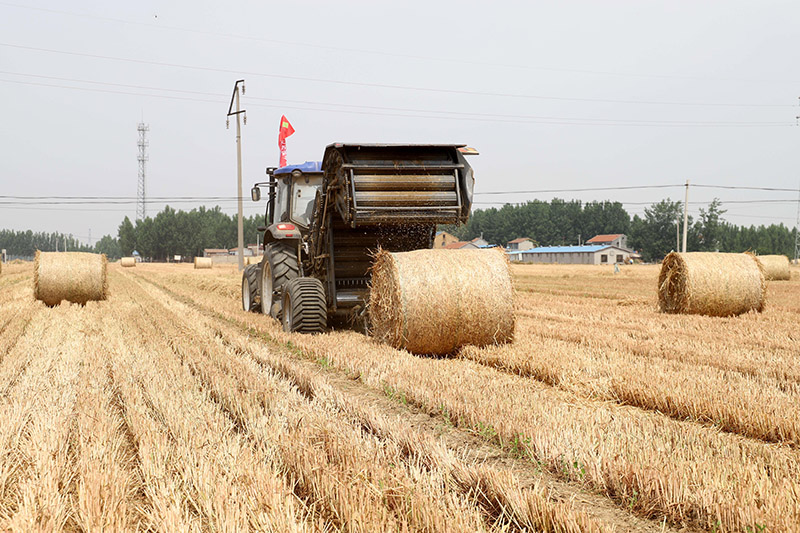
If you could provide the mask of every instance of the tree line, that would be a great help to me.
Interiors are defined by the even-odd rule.
[[[620,202],[607,201],[582,203],[578,200],[529,201],[521,204],[507,204],[502,207],[474,211],[466,225],[440,227],[464,241],[481,236],[489,242],[504,245],[515,238],[529,237],[539,245],[574,245],[585,241],[598,234],[623,233],[628,235],[628,245],[641,253],[644,261],[657,261],[676,248],[678,223],[682,220],[682,203],[668,198],[645,208],[643,216],[635,215],[631,218]],[[66,250],[103,252],[111,259],[128,256],[135,250],[144,258],[160,261],[169,260],[175,255],[191,258],[202,255],[204,248],[234,248],[237,244],[237,217],[224,214],[219,206],[212,208],[201,207],[188,211],[176,210],[168,206],[156,215],[134,223],[127,217],[121,222],[116,236],[105,235],[91,248],[71,236],[58,233],[0,230],[0,248],[5,248],[10,256],[32,257],[36,249],[46,251]],[[701,208],[699,218],[689,217],[687,247],[688,251],[754,252],[760,254],[780,254],[793,257],[796,231],[783,225],[738,226],[725,221],[721,202],[716,198],[705,208]],[[263,214],[244,218],[245,245],[258,242],[257,227],[263,224]]]
[[[154,216],[133,222],[126,216],[121,223],[116,236],[105,235],[91,247],[70,236],[56,232],[52,233],[24,231],[0,230],[0,248],[5,248],[9,257],[32,257],[36,250],[47,251],[64,251],[64,242],[68,251],[77,251],[105,253],[110,260],[130,255],[136,250],[143,258],[159,261],[172,260],[174,254],[189,258],[202,255],[205,248],[234,248],[238,245],[237,217],[224,214],[219,206],[210,209],[202,207],[188,211],[176,210],[168,206]],[[257,227],[265,222],[262,214],[243,218],[245,245],[256,243],[258,238]]]
[[[628,235],[628,246],[641,253],[644,261],[659,261],[670,251],[677,250],[678,228],[682,233],[683,203],[668,198],[645,208],[643,216],[635,215],[631,218],[620,202],[607,201],[582,203],[578,200],[567,201],[559,199],[548,201],[535,200],[520,204],[507,204],[501,207],[474,211],[467,224],[460,226],[444,226],[440,228],[463,240],[470,240],[481,236],[490,243],[505,245],[508,241],[522,237],[530,238],[540,246],[577,245],[596,235],[622,233]],[[759,254],[780,254],[793,257],[797,229],[789,228],[782,224],[763,226],[738,226],[725,221],[721,202],[716,198],[705,208],[701,208],[699,217],[688,216],[687,233],[687,251],[753,252]]]
[[[148,217],[133,224],[127,216],[118,228],[117,242],[120,255],[129,256],[135,249],[141,256],[154,260],[170,260],[174,254],[189,257],[202,256],[205,248],[229,249],[238,246],[237,216],[224,214],[219,206],[209,209],[202,207],[188,211],[176,210],[167,206],[153,218]],[[243,218],[244,244],[256,244],[259,237],[257,227],[264,224],[264,215],[255,215]]]
[[[0,249],[6,249],[8,257],[33,257],[36,250],[47,251],[93,251],[93,248],[79,241],[74,236],[56,232],[52,233],[44,232],[0,230]]]

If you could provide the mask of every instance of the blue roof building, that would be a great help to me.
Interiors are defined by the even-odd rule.
[[[626,263],[630,262],[633,252],[627,249],[609,245],[583,245],[579,246],[550,246],[538,247],[527,250],[506,252],[511,261],[527,263],[590,264],[605,264]]]

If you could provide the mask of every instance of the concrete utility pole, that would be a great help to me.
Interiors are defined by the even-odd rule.
[[[682,244],[683,252],[686,253],[687,249],[688,218],[688,208],[689,186],[689,180],[687,180],[686,183],[685,199],[684,206],[683,236],[683,240]]]
[[[677,218],[676,216],[676,246],[675,250],[679,252],[680,250],[680,218],[679,214]]]
[[[796,263],[800,262],[800,185],[798,188],[798,205],[796,227],[795,251],[794,258]]]
[[[242,272],[244,265],[243,211],[242,188],[242,169],[241,146],[241,124],[240,115],[244,115],[244,123],[246,126],[246,111],[240,108],[240,95],[239,86],[241,83],[241,94],[245,94],[245,89],[244,80],[237,80],[235,83],[229,108],[226,121],[226,128],[229,127],[229,117],[235,114],[236,118],[237,165],[237,187],[238,209],[237,225],[238,233],[238,269]],[[233,112],[234,100],[236,109]]]

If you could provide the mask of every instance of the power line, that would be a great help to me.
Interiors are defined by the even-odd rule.
[[[69,82],[127,88],[131,88],[147,90],[155,90],[159,91],[219,97],[223,98],[228,96],[222,93],[213,93],[180,89],[174,89],[141,85],[115,83],[92,80],[70,78],[37,74],[8,71],[2,70],[0,74],[35,78]]]
[[[532,70],[578,74],[643,78],[696,80],[701,81],[718,81],[748,83],[798,83],[798,81],[786,80],[720,78],[714,77],[653,74],[631,73],[557,67],[549,67],[458,59],[437,57],[429,55],[418,55],[390,52],[379,50],[335,46],[296,41],[291,41],[200,30],[162,24],[147,23],[116,18],[32,6],[28,6],[7,2],[0,2],[0,5],[50,13],[159,29],[225,38],[315,49],[409,59],[416,61],[431,61],[457,64],[521,70]],[[781,104],[727,104],[715,103],[714,105],[730,105],[754,107],[785,107]]]
[[[136,200],[139,196],[26,196],[0,195],[0,199],[9,199],[32,200],[47,199],[70,200],[74,199],[85,200]],[[237,196],[148,196],[147,201],[156,200],[204,200],[208,201],[215,200],[238,200]]]
[[[474,192],[475,195],[519,194],[533,194],[546,193],[569,192],[614,191],[618,190],[657,189],[685,187],[685,184],[662,184],[595,187],[549,189],[527,190],[487,191]],[[136,196],[61,195],[38,195],[32,196],[16,195],[0,195],[0,199],[27,200],[119,200],[137,200]],[[239,197],[233,196],[149,196],[147,201],[168,200],[214,201],[225,200],[237,201]],[[733,186],[706,184],[690,184],[690,187],[696,187],[726,189],[759,190],[797,193],[798,189],[770,187]]]
[[[570,119],[566,117],[561,121],[545,119],[537,120],[525,120],[495,119],[465,116],[458,117],[448,116],[437,116],[413,114],[383,113],[377,112],[314,108],[302,106],[284,105],[273,105],[250,103],[251,106],[285,110],[287,109],[309,111],[339,113],[357,115],[429,119],[516,124],[570,125],[579,126],[629,126],[654,127],[795,127],[795,123],[787,122],[686,122],[681,123],[659,122],[633,122],[620,119],[618,122],[584,122],[580,119]],[[14,80],[0,79],[1,82],[74,90],[131,96],[138,96],[187,101],[220,104],[220,101],[178,96],[106,90],[97,88],[79,87]],[[430,113],[442,113],[439,111],[430,111]],[[587,120],[602,120],[600,119],[584,119]],[[615,119],[602,119],[611,121]]]
[[[71,208],[69,207],[53,207],[41,206],[34,204],[22,204],[18,205],[4,205],[3,209],[11,210],[34,211],[50,211],[73,212],[96,212],[125,213],[132,212],[130,208],[96,208],[75,206]],[[245,209],[255,209],[255,213],[264,214],[264,205],[257,206],[244,206]],[[216,206],[213,207],[220,207],[221,211],[226,213],[236,207]],[[203,204],[197,207],[204,207]]]
[[[724,205],[729,204],[768,204],[783,203],[792,204],[796,202],[796,200],[781,199],[766,199],[764,200],[720,200],[720,203]],[[647,206],[659,203],[662,200],[650,201],[630,201],[608,200],[613,203],[619,203],[623,205],[636,205]],[[516,202],[507,201],[505,202],[473,202],[473,204],[486,205],[496,205],[509,204],[514,205],[532,201],[534,201],[529,199]],[[706,205],[711,202],[695,201],[691,201],[686,205]]]
[[[489,191],[475,192],[474,195],[492,195],[515,194],[540,194],[564,192],[578,192],[601,191],[626,190],[643,189],[656,189],[682,187],[685,185],[673,184],[664,184],[662,185],[650,185],[628,186],[604,187],[581,188],[549,189],[532,190],[510,191]]]
[[[23,204],[16,201],[32,201],[31,205],[86,204],[127,204],[136,202],[138,197],[122,196],[32,196],[0,195],[0,205],[13,205],[17,203]],[[676,187],[682,187],[682,185],[641,185],[639,186],[624,186],[563,189],[549,189],[522,191],[498,191],[476,192],[475,195],[514,194],[528,194],[566,192],[611,191],[620,190],[653,189]],[[162,203],[166,201],[180,203],[203,201],[238,201],[237,196],[210,196],[206,197],[198,196],[161,196],[147,198],[145,203]]]
[[[791,192],[798,192],[797,189],[784,188],[766,187],[737,186],[718,185],[696,184],[690,184],[694,187],[707,188],[721,189],[738,190],[755,190],[768,191]]]
[[[138,202],[138,197],[122,196],[32,196],[0,195],[0,205],[121,205],[134,204]],[[586,192],[659,189],[684,187],[684,185],[665,185],[653,185],[577,188],[549,189],[514,191],[487,191],[475,192],[474,196],[485,195],[502,195],[547,194],[569,192]],[[217,202],[238,202],[239,198],[235,196],[162,196],[145,198],[145,203],[150,204],[180,203]],[[724,204],[796,203],[797,199],[754,199],[738,200],[719,200]],[[645,202],[619,202],[628,205],[649,205],[660,200]],[[691,201],[688,205],[706,205],[708,201]],[[503,200],[489,203],[496,204],[503,204]]]
[[[183,69],[231,74],[239,76],[254,76],[294,81],[332,84],[336,85],[435,93],[442,94],[455,94],[475,96],[561,101],[603,103],[638,105],[737,107],[791,107],[787,105],[773,104],[751,104],[708,102],[687,102],[590,98],[567,97],[481,91],[477,91],[376,83],[360,82],[322,78],[236,70],[139,59],[59,50],[6,43],[0,42],[0,46],[15,49],[89,58]]]
[[[787,126],[793,123],[780,121],[699,121],[619,119],[575,117],[546,116],[515,114],[463,112],[446,111],[433,109],[423,109],[345,104],[330,102],[323,102],[303,100],[281,99],[251,96],[249,100],[266,101],[280,103],[285,107],[285,103],[385,111],[394,111],[408,113],[420,113],[456,116],[467,119],[478,117],[489,118],[493,121],[502,121],[499,119],[512,119],[511,122],[524,122],[528,120],[541,121],[562,121],[625,124],[662,125],[749,125],[778,125]],[[177,93],[225,98],[225,94],[189,90],[107,82],[7,71],[0,71],[0,74],[50,80],[106,86]],[[40,84],[40,86],[49,86],[80,90],[85,88],[59,85]],[[122,92],[121,94],[134,94],[144,96],[160,96],[147,94]],[[14,83],[26,83],[14,79]],[[190,99],[190,101],[209,101]],[[107,91],[113,95],[116,91]],[[441,118],[439,117],[424,117],[428,118]]]
[[[482,114],[460,113],[462,116],[438,116],[403,113],[385,113],[370,111],[358,111],[343,109],[334,109],[314,108],[305,106],[250,103],[251,106],[286,110],[286,109],[321,112],[340,113],[357,115],[430,119],[515,124],[571,125],[578,126],[624,126],[659,127],[795,127],[793,122],[728,122],[655,121],[640,121],[621,119],[605,119],[558,117],[542,117],[538,119],[527,119],[522,115],[522,120],[499,118],[483,118],[479,115],[488,117],[492,114]],[[220,101],[178,96],[121,91],[84,87],[80,87],[15,80],[0,79],[0,82],[101,93],[149,97],[176,100],[220,104]],[[426,113],[446,113],[454,115],[459,113],[431,110]],[[338,104],[319,103],[318,105],[342,105]],[[172,89],[165,90],[176,91]]]
[[[0,201],[0,205],[137,205],[140,203],[136,200],[55,200],[33,201],[27,201],[7,200],[5,201]],[[168,200],[154,201],[146,198],[145,204],[185,203],[197,203],[203,200]],[[234,199],[223,199],[217,201],[224,202],[235,202],[238,200]]]

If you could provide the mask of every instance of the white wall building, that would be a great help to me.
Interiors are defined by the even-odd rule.
[[[630,262],[633,252],[627,249],[616,246],[606,245],[585,245],[581,246],[561,246],[539,247],[528,250],[507,252],[511,261],[526,263],[589,264],[620,264]]]

